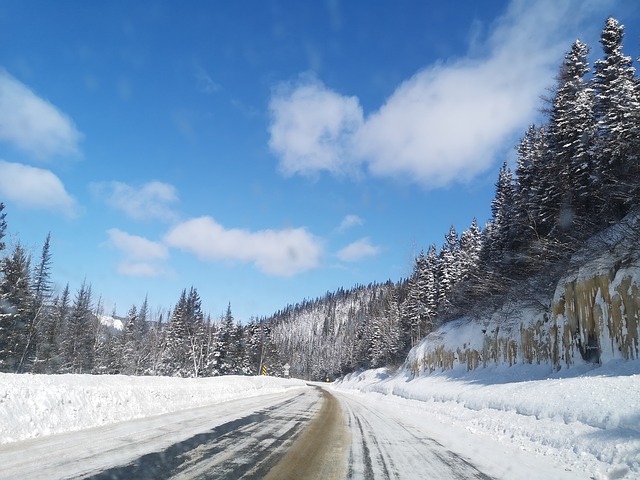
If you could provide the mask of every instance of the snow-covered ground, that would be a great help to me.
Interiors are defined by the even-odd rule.
[[[418,423],[427,423],[428,430],[438,442],[472,459],[485,456],[485,464],[502,462],[501,469],[519,460],[518,452],[539,458],[534,464],[548,464],[567,471],[568,478],[640,478],[640,361],[620,361],[597,367],[582,366],[553,373],[548,366],[497,366],[469,372],[459,369],[412,378],[402,369],[394,374],[382,369],[352,374],[330,386],[393,411]],[[267,377],[222,377],[198,379],[146,377],[72,375],[22,375],[0,374],[0,443],[54,434],[258,395],[281,392],[291,388],[304,388],[305,382]],[[533,472],[530,478],[543,478]],[[485,453],[478,454],[481,445]]]
[[[370,400],[377,395],[382,403],[396,402],[398,409],[426,412],[433,421],[428,425],[435,438],[446,444],[459,443],[458,451],[472,453],[473,443],[480,444],[485,439],[512,450],[529,452],[545,458],[569,471],[584,474],[583,478],[609,479],[626,478],[640,478],[640,361],[615,361],[598,368],[582,366],[555,373],[547,366],[498,366],[467,372],[462,368],[450,371],[412,378],[404,369],[390,375],[385,369],[371,370],[350,375],[333,385],[336,389],[361,392]],[[471,448],[462,444],[460,430],[475,434]],[[533,472],[531,478],[541,478]]]
[[[146,417],[243,398],[285,391],[290,388],[300,388],[305,386],[305,382],[261,376],[257,377],[234,376],[194,379],[167,377],[151,377],[79,375],[28,375],[0,374],[0,444],[31,438],[94,427],[139,418]]]

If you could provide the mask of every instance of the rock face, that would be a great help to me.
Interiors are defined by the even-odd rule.
[[[553,305],[553,314],[556,323],[561,332],[563,354],[561,360],[569,367],[578,351],[584,361],[596,363],[605,362],[613,358],[638,359],[638,328],[640,308],[640,265],[632,263],[626,266],[613,265],[604,273],[598,273],[594,265],[587,264],[573,279],[569,278],[562,282],[557,289]]]
[[[595,238],[573,258],[567,273],[557,284],[552,299],[541,299],[537,305],[516,300],[503,306],[491,316],[480,320],[464,318],[446,324],[426,337],[424,341],[411,351],[407,359],[407,365],[416,374],[428,371],[453,369],[463,364],[470,370],[493,364],[548,364],[557,370],[581,363],[605,363],[615,359],[635,360],[639,359],[640,287],[640,217],[635,216]]]

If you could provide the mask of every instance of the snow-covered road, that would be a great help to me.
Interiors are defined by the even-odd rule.
[[[489,479],[585,479],[584,472],[577,472],[552,462],[546,458],[528,453],[485,438],[481,440],[465,430],[438,422],[422,402],[401,401],[373,393],[363,394],[330,389],[341,403],[351,435],[351,443],[347,478],[358,479]]]
[[[0,479],[22,479],[103,478],[113,479],[210,478],[262,478],[282,455],[281,446],[288,443],[313,416],[321,406],[321,394],[315,389],[290,389],[284,393],[264,395],[156,416],[137,419],[105,426],[22,441],[0,446]]]
[[[75,478],[108,471],[117,478],[141,477],[132,468],[159,466],[152,478],[162,478],[182,472],[183,478],[259,478],[267,472],[278,472],[278,480],[287,472],[297,472],[291,478],[304,478],[296,468],[312,472],[308,478],[437,478],[560,479],[637,479],[640,468],[640,362],[620,362],[602,367],[553,373],[540,366],[481,370],[476,372],[448,372],[410,379],[401,369],[394,375],[382,370],[361,372],[333,384],[319,384],[313,389],[301,381],[262,377],[221,377],[201,379],[74,375],[22,375],[0,374],[0,479],[29,478]],[[331,465],[331,475],[317,475],[323,465]],[[308,458],[315,457],[313,470]],[[190,440],[205,444],[196,447]]]
[[[500,464],[500,456],[507,452],[493,450],[488,454],[487,444],[473,451],[455,451],[467,438],[459,438],[448,447],[431,437],[429,413],[414,407],[400,408],[397,402],[391,402],[378,395],[364,395],[310,387],[289,389],[282,393],[274,393],[103,426],[0,445],[0,479],[60,479],[64,478],[127,479],[195,478],[228,479],[290,478],[407,479],[435,478],[441,479],[478,478],[581,478],[568,472],[555,469],[515,451]],[[337,408],[326,408],[334,402]]]

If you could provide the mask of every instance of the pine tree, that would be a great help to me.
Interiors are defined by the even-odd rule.
[[[518,249],[524,246],[528,246],[533,242],[538,242],[552,228],[542,212],[543,200],[549,190],[551,179],[547,177],[547,171],[545,163],[548,158],[547,135],[545,128],[531,125],[516,148],[518,153],[517,173],[517,181],[514,185],[506,188],[513,192],[510,226],[511,238],[509,243],[512,249]],[[503,224],[505,212],[494,211],[494,223],[496,214],[502,217]],[[507,183],[507,178],[499,178],[498,184]],[[495,238],[490,234],[491,241]],[[490,230],[496,230],[491,226]],[[500,202],[496,196],[496,201]]]
[[[63,373],[91,373],[94,363],[94,344],[96,339],[95,324],[95,317],[92,310],[92,297],[91,286],[85,282],[83,282],[76,294],[70,310],[62,342],[62,347],[65,363],[62,367]]]
[[[0,251],[4,250],[6,245],[3,241],[2,241],[5,235],[7,225],[6,222],[6,213],[3,213],[5,206],[1,201],[0,204]]]
[[[559,233],[575,233],[570,231],[583,223],[589,215],[590,197],[587,193],[591,186],[590,176],[593,170],[592,154],[595,135],[595,120],[593,114],[593,92],[585,78],[589,70],[587,58],[589,51],[588,46],[577,40],[566,54],[558,77],[556,91],[551,103],[548,131],[548,154],[547,169],[544,173],[549,180],[544,204],[545,214],[553,224],[559,227]]]
[[[8,257],[3,258],[0,264],[0,314],[0,371],[16,373],[25,371],[33,360],[35,349],[34,339],[33,308],[34,300],[31,288],[30,257],[22,246],[17,243]]]
[[[49,233],[46,238],[42,251],[39,264],[35,268],[33,274],[33,285],[32,289],[34,298],[32,316],[34,324],[35,336],[35,356],[33,369],[35,373],[42,371],[40,364],[49,362],[55,351],[55,345],[51,342],[55,342],[55,320],[52,314],[50,300],[52,289],[50,275],[51,263],[50,242],[51,234]]]
[[[51,317],[52,321],[48,323],[48,327],[45,331],[45,335],[47,339],[47,344],[51,346],[51,350],[50,355],[46,356],[42,368],[42,373],[61,373],[63,365],[67,363],[63,346],[64,342],[64,336],[68,329],[67,327],[70,311],[70,293],[69,284],[66,284],[61,295],[54,300],[51,311]]]
[[[438,311],[445,313],[451,304],[451,295],[462,275],[460,267],[460,258],[461,254],[460,241],[453,224],[445,237],[445,241],[439,253],[438,268],[438,282],[439,286],[438,295]]]
[[[483,241],[483,235],[482,231],[477,224],[475,217],[468,229],[464,231],[460,237],[460,250],[459,263],[460,277],[459,281],[465,280],[471,276],[475,276],[478,265],[480,261],[480,257]]]
[[[621,218],[638,199],[638,192],[640,184],[639,150],[640,144],[640,107],[638,100],[637,84],[631,58],[623,54],[623,45],[624,27],[615,19],[609,16],[602,31],[600,42],[604,52],[604,58],[596,61],[594,67],[593,83],[596,95],[595,100],[595,113],[598,130],[598,168],[596,172],[604,212],[612,221]]]
[[[501,167],[496,185],[496,192],[495,197],[491,204],[492,217],[488,231],[489,243],[489,260],[498,263],[503,260],[503,253],[510,243],[510,230],[514,216],[515,192],[513,178],[512,174],[505,161],[502,167]]]
[[[428,333],[426,327],[428,311],[425,302],[427,294],[427,274],[426,267],[427,265],[424,251],[421,251],[415,262],[413,273],[409,280],[409,284],[407,297],[402,307],[402,316],[405,327],[409,332],[411,346],[415,345]],[[377,334],[374,326],[368,326],[366,332],[373,336]]]
[[[204,368],[206,361],[206,340],[205,333],[204,316],[201,305],[201,300],[196,289],[192,287],[189,293],[187,305],[188,318],[187,318],[189,354],[191,370],[189,374],[194,377],[200,376]]]
[[[140,344],[136,334],[136,330],[138,319],[138,311],[136,306],[132,305],[127,314],[120,337],[119,355],[120,373],[127,375],[134,375],[138,373],[137,369],[139,357],[139,348]]]
[[[240,357],[240,340],[238,337],[238,331],[231,310],[231,305],[229,304],[220,324],[217,344],[212,353],[213,359],[214,371],[216,375],[229,375],[239,373],[238,368]]]
[[[206,367],[206,336],[203,313],[201,309],[201,301],[196,289],[192,287],[188,294],[184,289],[168,324],[163,358],[163,370],[166,375],[171,375],[187,377],[199,377]]]
[[[188,365],[188,351],[187,342],[188,332],[186,324],[187,295],[186,289],[182,291],[181,296],[172,313],[167,327],[165,343],[163,350],[162,366],[162,370],[165,375],[176,376],[184,376]]]

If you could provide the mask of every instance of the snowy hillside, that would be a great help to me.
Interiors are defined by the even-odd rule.
[[[462,364],[469,370],[493,365],[546,364],[556,370],[571,368],[585,363],[602,364],[619,359],[631,360],[639,358],[640,308],[640,253],[635,243],[640,219],[637,215],[628,217],[622,222],[594,237],[571,260],[569,269],[557,284],[552,298],[539,298],[535,304],[530,300],[511,300],[486,317],[472,319],[462,318],[445,324],[431,333],[408,354],[406,366],[414,376],[456,368]]]

